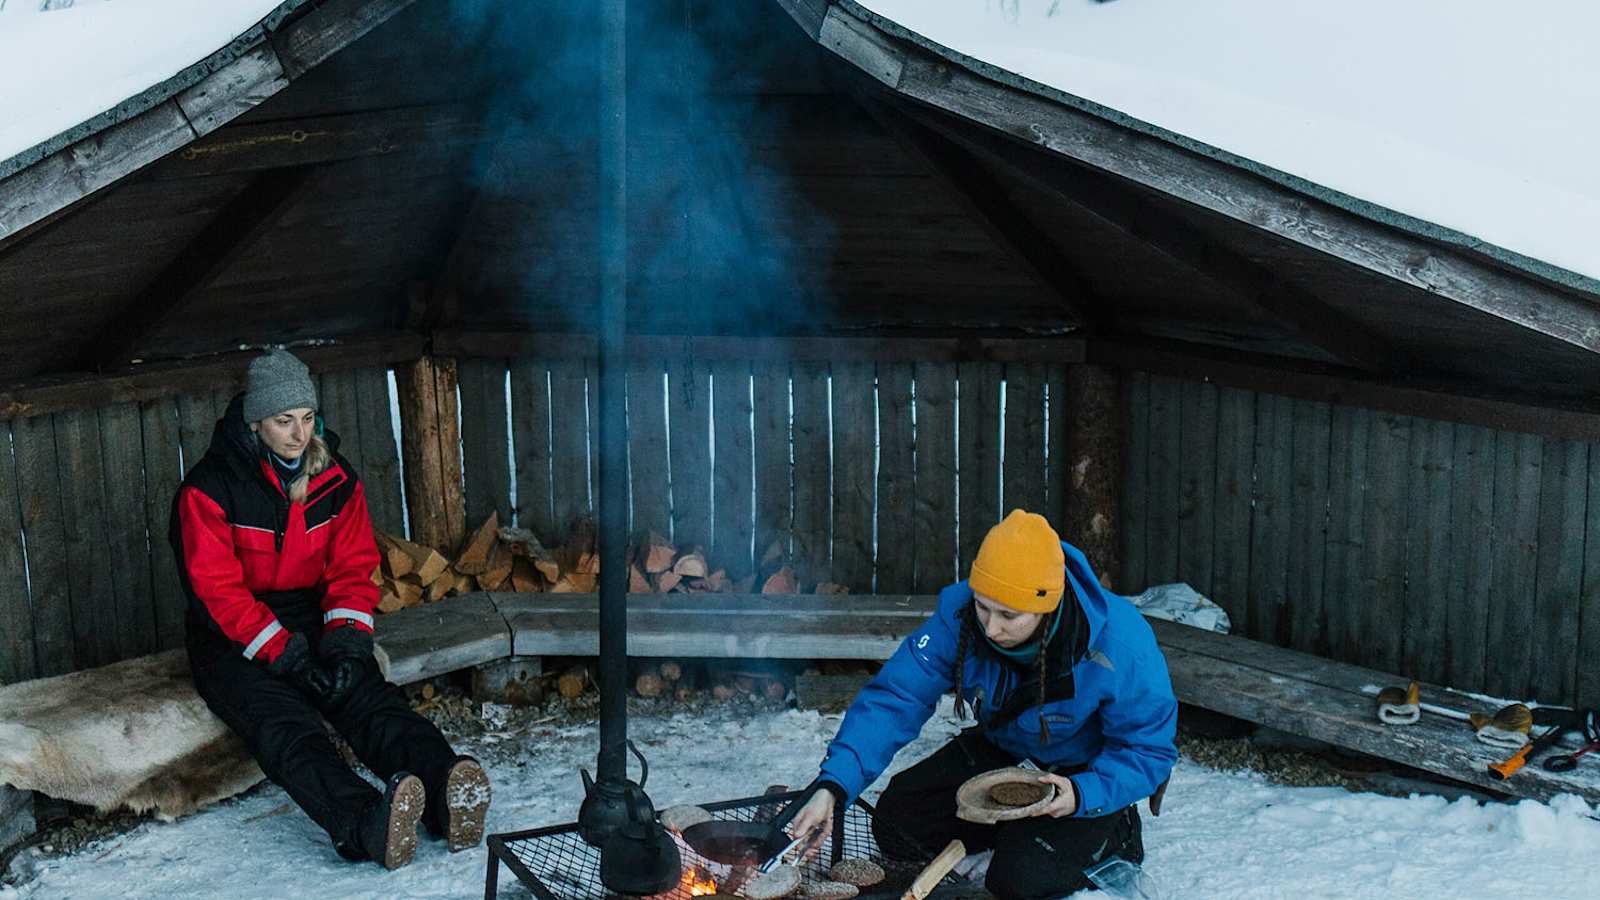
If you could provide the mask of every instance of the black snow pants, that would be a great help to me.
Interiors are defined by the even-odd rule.
[[[952,839],[961,838],[969,853],[994,849],[984,886],[1001,900],[1030,900],[1062,897],[1091,886],[1082,871],[1107,856],[1115,854],[1138,864],[1144,857],[1138,810],[1131,806],[1110,815],[1094,818],[1041,816],[989,825],[967,822],[956,817],[956,790],[970,777],[992,769],[1016,764],[1017,760],[988,741],[978,729],[969,729],[926,759],[893,777],[877,804],[873,830],[880,848],[890,857],[919,858],[936,852]]]
[[[212,711],[242,738],[267,777],[282,788],[331,838],[342,856],[364,859],[366,852],[357,839],[362,814],[383,798],[381,792],[346,766],[323,724],[324,717],[347,742],[361,762],[383,781],[404,770],[422,778],[429,802],[423,819],[434,834],[441,833],[444,820],[444,781],[456,755],[438,728],[411,708],[402,690],[384,680],[375,660],[368,659],[346,700],[335,708],[320,709],[294,685],[269,673],[263,665],[247,659],[207,622],[190,613],[187,631],[189,658],[196,689]],[[314,653],[319,649],[323,614],[314,594],[295,592],[262,596],[287,630],[305,635]]]

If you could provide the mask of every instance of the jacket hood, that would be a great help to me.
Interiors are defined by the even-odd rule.
[[[259,470],[258,462],[261,458],[261,446],[257,437],[250,429],[243,415],[244,394],[240,392],[233,397],[223,415],[216,423],[207,455],[216,455],[245,472],[253,474]],[[337,452],[341,442],[338,435],[323,425],[320,435],[332,455]]]

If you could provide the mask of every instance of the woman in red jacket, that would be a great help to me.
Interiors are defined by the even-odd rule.
[[[234,399],[215,428],[209,451],[187,474],[175,501],[170,537],[188,598],[187,643],[196,689],[212,710],[244,740],[264,772],[329,834],[339,854],[351,859],[374,859],[390,870],[409,862],[416,850],[418,820],[457,851],[479,843],[491,792],[487,778],[477,761],[455,754],[437,727],[411,709],[403,693],[384,679],[373,657],[373,613],[379,595],[370,578],[379,560],[361,482],[339,453],[337,436],[319,427],[315,389],[305,365],[286,351],[274,350],[251,362],[245,392]],[[382,793],[346,766],[323,727],[323,717],[345,738],[363,764],[387,783]]]

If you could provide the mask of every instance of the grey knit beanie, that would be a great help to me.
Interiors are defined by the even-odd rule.
[[[259,421],[292,409],[305,408],[316,409],[318,404],[315,388],[306,365],[291,353],[280,349],[273,349],[253,360],[248,369],[243,407],[243,417],[246,422]]]

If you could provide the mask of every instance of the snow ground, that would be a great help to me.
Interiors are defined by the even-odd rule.
[[[9,0],[0,6],[0,160],[6,159],[110,109],[200,61],[253,27],[280,4],[281,0],[85,0],[64,8],[41,10],[39,0]]]
[[[941,45],[1141,120],[1366,201],[1452,229],[1590,277],[1600,278],[1600,168],[1592,165],[1600,150],[1600,56],[1593,52],[1593,37],[1600,29],[1600,5],[1587,0],[1553,0],[1530,9],[1487,0],[1347,0],[1339,3],[1272,0],[860,0],[863,6]]]
[[[1147,867],[1170,900],[1201,898],[1445,898],[1504,897],[1532,892],[1543,900],[1600,897],[1600,823],[1578,798],[1485,806],[1424,795],[1403,799],[1324,788],[1294,788],[1271,784],[1257,774],[1215,771],[1185,759],[1175,772],[1164,816],[1146,820]],[[37,877],[19,888],[0,888],[0,900],[63,898],[155,897],[330,900],[358,897],[434,898],[482,896],[485,850],[449,855],[441,844],[425,841],[412,865],[393,873],[339,859],[319,830],[270,784],[173,824],[150,822],[67,857],[37,861]],[[650,791],[658,806],[758,795],[770,782],[807,783],[839,718],[799,711],[755,714],[720,709],[707,714],[635,717],[629,730],[651,763]],[[592,767],[598,739],[595,726],[536,725],[457,743],[485,761],[497,790],[489,826],[497,833],[571,821],[582,798],[578,767]],[[932,751],[956,732],[947,703],[896,763],[905,766]],[[512,878],[502,870],[503,896],[519,896]]]

